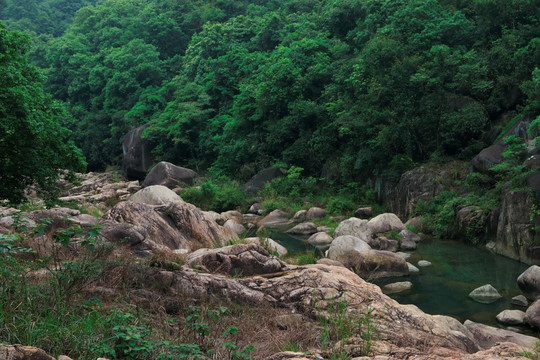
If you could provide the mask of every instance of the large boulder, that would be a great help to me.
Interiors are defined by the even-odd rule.
[[[284,169],[271,167],[263,170],[258,173],[244,185],[243,189],[246,194],[254,196],[261,190],[264,189],[265,184],[271,181],[276,178],[284,176]]]
[[[167,204],[171,202],[184,201],[177,194],[168,188],[164,186],[160,185],[154,185],[147,187],[140,190],[131,196],[129,200],[133,202],[142,203],[149,205],[162,205]]]
[[[377,234],[392,231],[400,232],[406,228],[403,223],[395,214],[391,213],[383,213],[371,219],[367,224],[369,231],[373,234]]]
[[[517,282],[520,289],[525,296],[530,300],[536,300],[540,295],[540,267],[536,265],[532,265],[518,277]]]
[[[369,221],[353,217],[346,220],[342,221],[334,231],[334,238],[341,236],[348,235],[356,237],[368,243],[372,237],[372,234],[367,225]]]
[[[367,250],[371,249],[371,246],[364,241],[357,237],[349,235],[343,235],[335,238],[330,245],[330,247],[327,252],[326,256],[333,260],[340,261],[339,259],[347,256],[351,253],[356,251]]]
[[[112,222],[105,222],[103,234],[111,240],[127,240],[118,237],[126,233],[131,236],[128,240],[134,249],[143,251],[154,250],[177,250],[181,249],[189,251],[203,247],[213,247],[238,238],[233,232],[220,226],[193,205],[183,202],[173,202],[166,205],[156,206],[128,201],[119,203],[103,216],[103,220],[112,220]]]
[[[193,185],[194,181],[199,175],[193,170],[177,166],[171,163],[162,161],[155,165],[150,171],[144,180],[142,186],[145,187],[153,185],[161,185],[172,189],[184,185]]]
[[[152,164],[153,160],[150,147],[147,141],[142,138],[142,134],[149,125],[148,123],[128,132],[124,137],[122,141],[123,157],[123,161],[122,165],[124,174],[129,179],[143,180],[146,175],[146,173]]]
[[[195,268],[213,273],[218,273],[233,276],[247,276],[276,273],[285,269],[287,265],[277,258],[269,256],[268,252],[260,246],[253,244],[238,244],[215,249],[200,249],[188,255],[186,263]]]

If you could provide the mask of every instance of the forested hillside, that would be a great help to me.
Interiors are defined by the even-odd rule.
[[[517,109],[519,116],[536,117],[540,108],[540,72],[537,68],[540,57],[540,1],[528,0],[412,0],[345,0],[339,1],[275,0],[271,1],[215,0],[211,1],[143,0],[102,1],[78,10],[72,22],[66,18],[77,8],[96,1],[71,1],[68,8],[61,1],[47,0],[23,6],[14,1],[5,1],[0,13],[15,28],[22,29],[27,22],[30,31],[55,35],[47,41],[37,42],[31,55],[46,75],[45,89],[56,99],[66,103],[72,116],[64,125],[73,130],[72,137],[82,149],[92,170],[120,162],[122,137],[128,130],[150,121],[146,136],[152,142],[157,159],[218,174],[248,177],[265,166],[280,163],[299,166],[309,175],[334,177],[343,182],[361,181],[372,175],[394,178],[418,162],[447,156],[469,159],[495,139],[487,135],[501,113]]]

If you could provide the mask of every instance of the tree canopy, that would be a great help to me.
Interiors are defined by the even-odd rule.
[[[23,197],[25,188],[32,184],[37,184],[42,191],[50,192],[54,189],[53,185],[60,171],[66,169],[82,171],[85,165],[82,154],[69,138],[69,131],[60,125],[60,121],[66,120],[70,116],[62,105],[43,92],[40,72],[36,67],[28,64],[25,55],[30,45],[29,38],[19,32],[7,30],[4,25],[0,23],[0,184],[0,199],[7,199],[14,202],[20,201]]]
[[[330,176],[346,183],[374,176],[395,178],[415,163],[437,157],[469,158],[491,141],[485,135],[503,112],[520,111],[534,117],[538,116],[537,63],[540,46],[540,0],[466,0],[263,0],[253,1],[213,0],[209,1],[105,0],[80,8],[64,34],[36,44],[31,57],[46,71],[45,89],[68,105],[70,117],[66,125],[73,131],[71,137],[87,156],[90,169],[100,169],[121,160],[120,140],[129,129],[150,122],[145,135],[152,144],[157,159],[224,174],[247,177],[263,167],[282,162],[304,168],[309,174]]]

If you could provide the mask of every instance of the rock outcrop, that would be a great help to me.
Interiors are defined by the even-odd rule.
[[[236,239],[236,235],[230,230],[220,226],[193,205],[181,201],[170,203],[166,205],[156,206],[128,201],[119,203],[103,216],[103,220],[109,220],[113,222],[104,222],[103,235],[111,240],[122,240],[121,236],[126,236],[132,247],[138,250],[177,250],[182,249],[190,251],[203,247],[214,247],[219,244],[223,244],[232,239]]]
[[[145,129],[148,128],[149,124],[145,124],[128,132],[124,137],[122,141],[123,157],[122,168],[126,177],[130,179],[143,180],[146,175],[146,173],[152,164],[153,160],[150,147],[147,141],[141,137]]]

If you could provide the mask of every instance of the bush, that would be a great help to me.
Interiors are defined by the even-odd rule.
[[[233,209],[242,208],[246,208],[249,202],[248,198],[242,190],[240,185],[238,182],[225,179],[218,184],[211,180],[204,182],[198,187],[192,187],[182,191],[181,196],[184,200],[197,206],[204,210],[212,210],[217,212],[221,212]]]
[[[357,207],[356,203],[352,199],[341,196],[333,197],[327,202],[326,209],[329,214],[336,215],[346,215],[351,213],[355,211]]]

